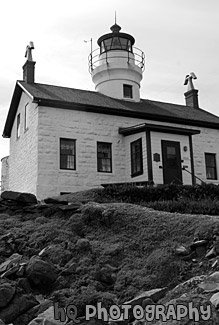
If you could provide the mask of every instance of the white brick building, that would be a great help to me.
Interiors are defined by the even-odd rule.
[[[192,81],[193,75],[187,76],[188,90],[185,94],[186,106],[140,99],[140,86],[144,65],[144,54],[140,51],[136,52],[133,46],[135,40],[131,35],[120,32],[120,27],[116,24],[111,27],[112,33],[104,35],[98,40],[99,49],[98,54],[92,53],[90,57],[90,67],[92,78],[96,87],[96,92],[47,85],[34,82],[34,67],[36,63],[32,61],[31,47],[28,48],[27,60],[23,68],[23,81],[17,81],[5,125],[3,136],[10,138],[9,168],[5,168],[2,177],[9,180],[4,185],[4,189],[34,193],[40,199],[50,196],[92,188],[108,183],[143,182],[158,184],[176,183],[191,184],[199,183],[200,181],[218,183],[219,145],[219,118],[198,107],[198,91],[194,89]],[[8,179],[5,173],[9,173]]]

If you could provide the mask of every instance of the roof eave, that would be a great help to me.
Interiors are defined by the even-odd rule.
[[[14,91],[10,105],[4,128],[2,136],[5,138],[10,138],[13,124],[16,114],[19,103],[21,96],[23,90],[33,101],[34,99],[34,98],[19,81],[17,81],[15,87]]]
[[[19,83],[16,83],[10,106],[6,120],[2,136],[5,138],[10,138],[11,134],[11,131],[16,113],[18,104],[22,93],[22,90],[18,84]]]

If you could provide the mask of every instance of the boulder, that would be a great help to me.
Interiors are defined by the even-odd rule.
[[[5,191],[1,194],[1,198],[2,198],[6,200],[10,200],[19,202],[29,204],[37,204],[37,200],[35,195],[30,193],[24,193],[12,191]]]
[[[26,268],[26,276],[30,282],[31,283],[36,286],[43,287],[45,288],[55,282],[58,276],[58,273],[56,268],[54,265],[47,262],[36,256],[34,256],[29,262]]]
[[[14,286],[13,286],[8,283],[4,283],[0,285],[0,308],[2,308],[8,305],[8,304],[12,299],[14,295],[16,290]]]
[[[0,319],[1,319],[7,324],[14,323],[12,322],[18,318],[18,317],[29,309],[37,305],[38,303],[34,296],[30,294],[26,294],[22,295],[16,293],[13,298],[8,305],[0,310]]]

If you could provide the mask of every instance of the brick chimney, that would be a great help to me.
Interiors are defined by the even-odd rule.
[[[195,108],[199,108],[198,99],[198,90],[195,89],[193,83],[192,79],[197,79],[196,74],[195,76],[194,72],[191,72],[188,76],[187,74],[185,80],[184,85],[188,85],[188,88],[186,93],[184,93],[185,96],[186,106],[189,106]]]
[[[194,89],[192,89],[183,94],[185,95],[186,106],[189,106],[195,108],[199,108],[198,99],[198,90]]]
[[[32,49],[34,49],[34,47],[33,42],[30,42],[26,49],[25,58],[26,56],[27,60],[25,64],[23,66],[23,80],[28,83],[34,83],[35,79],[35,63],[37,63],[33,61],[32,54]]]

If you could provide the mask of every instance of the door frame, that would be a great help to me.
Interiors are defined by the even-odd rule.
[[[165,147],[169,145],[172,145],[176,147],[176,155],[179,166],[177,170],[178,177],[177,178],[179,181],[179,183],[183,184],[182,172],[181,159],[181,148],[180,143],[179,141],[165,140],[161,140],[162,157],[163,173],[163,183],[166,184],[171,184],[167,182],[166,181],[167,177],[167,173],[168,169],[166,165],[165,167],[166,161],[166,156]]]

